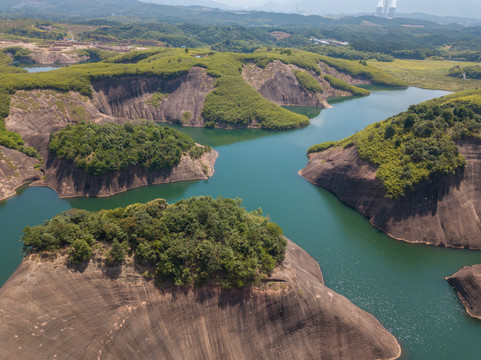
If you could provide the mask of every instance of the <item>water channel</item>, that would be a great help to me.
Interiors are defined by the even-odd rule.
[[[440,248],[422,245],[414,245],[395,241],[372,227],[366,219],[342,203],[330,193],[305,181],[297,173],[307,162],[306,149],[313,144],[346,137],[370,124],[405,110],[409,105],[446,94],[446,92],[411,88],[397,91],[374,91],[370,97],[336,101],[331,109],[316,111],[306,109],[312,117],[310,127],[284,132],[271,132],[256,130],[217,130],[198,128],[179,128],[200,143],[210,145],[219,152],[214,176],[208,180],[160,185],[136,189],[108,198],[78,198],[62,200],[51,189],[30,187],[21,189],[17,196],[0,203],[0,286],[6,281],[21,261],[21,245],[19,241],[23,228],[27,225],[36,225],[58,213],[73,207],[92,210],[122,206],[135,202],[144,202],[160,197],[172,202],[195,195],[205,195],[243,198],[246,209],[253,210],[259,207],[284,229],[284,234],[309,252],[320,264],[327,285],[373,315],[398,338],[403,348],[403,359],[479,359],[481,352],[481,321],[472,319],[467,316],[454,291],[444,279],[464,266],[481,263],[481,252]]]

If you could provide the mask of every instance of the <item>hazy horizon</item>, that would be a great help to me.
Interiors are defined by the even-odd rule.
[[[140,0],[146,2],[150,2],[162,4],[185,5],[201,5],[211,7],[215,7],[244,10],[262,10],[276,12],[283,12],[309,14],[315,15],[344,14],[375,13],[378,0],[346,0],[344,1],[330,0],[221,0]],[[451,0],[426,0],[422,1],[414,0],[397,0],[397,13],[413,13],[420,12],[432,15],[443,16],[453,16],[475,18],[481,18],[481,0],[466,0],[462,2],[454,2]]]

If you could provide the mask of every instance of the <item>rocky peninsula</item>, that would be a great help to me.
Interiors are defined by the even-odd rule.
[[[451,143],[445,143],[446,149],[454,164],[448,174],[441,174],[424,177],[418,184],[411,186],[416,173],[425,174],[429,166],[449,166],[439,164],[449,164],[446,158],[435,158],[424,148],[428,140],[415,142],[413,153],[403,158],[404,166],[397,169],[394,155],[385,155],[391,163],[380,161],[381,165],[386,164],[381,179],[388,179],[383,183],[379,176],[380,166],[372,163],[382,157],[384,151],[388,154],[395,154],[396,146],[391,147],[386,141],[389,124],[404,123],[409,118],[407,113],[373,125],[351,138],[344,140],[341,144],[331,143],[321,144],[321,151],[314,151],[309,154],[309,163],[298,173],[311,183],[321,186],[334,193],[342,201],[367,217],[372,224],[393,238],[412,243],[419,243],[458,248],[481,249],[481,222],[479,218],[481,211],[481,189],[479,182],[481,175],[481,141],[473,131],[473,136],[455,140]],[[459,93],[437,101],[448,109],[452,100],[465,98],[466,94]],[[430,126],[432,120],[425,120],[421,118],[419,125],[414,125],[415,131],[423,126]],[[405,185],[405,193],[396,197],[390,195],[389,191],[401,189]],[[359,145],[366,155],[376,160],[369,162],[360,156]],[[426,156],[426,162],[419,161],[420,156]],[[432,148],[437,154],[442,154],[442,150]],[[373,134],[382,133],[378,139]],[[376,146],[381,150],[371,151]],[[405,159],[413,159],[411,164]],[[397,188],[391,184],[401,184]],[[468,116],[466,121],[473,121]],[[396,134],[392,138],[396,142]]]
[[[284,261],[260,287],[227,290],[214,285],[160,289],[142,276],[135,264],[104,268],[93,260],[85,267],[69,267],[65,265],[66,257],[33,255],[27,257],[0,291],[0,357],[13,359],[68,358],[128,359],[136,358],[151,359],[167,358],[172,359],[291,359],[295,356],[304,359],[394,359],[400,356],[401,349],[395,338],[373,317],[324,285],[319,265],[303,250],[289,241]]]

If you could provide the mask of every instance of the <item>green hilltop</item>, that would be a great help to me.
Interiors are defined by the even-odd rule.
[[[465,165],[465,160],[460,153],[456,145],[456,140],[481,137],[481,90],[477,89],[460,92],[425,102],[418,105],[411,105],[407,111],[377,123],[371,124],[363,130],[347,138],[337,142],[331,141],[315,145],[308,149],[308,153],[324,151],[334,147],[343,147],[356,146],[360,157],[370,163],[377,169],[376,176],[382,181],[388,197],[394,199],[404,196],[424,180],[433,177],[450,174]]]
[[[57,253],[68,253],[69,263],[82,263],[94,258],[108,264],[136,261],[147,270],[144,275],[148,278],[154,278],[157,284],[192,285],[199,285],[203,283],[214,283],[226,288],[246,286],[260,284],[284,258],[287,242],[280,227],[261,215],[261,211],[248,212],[241,206],[241,200],[204,197],[193,197],[170,205],[160,198],[144,204],[133,204],[127,207],[93,212],[73,209],[56,216],[43,225],[25,228],[23,238],[24,250],[28,253],[44,252]]]

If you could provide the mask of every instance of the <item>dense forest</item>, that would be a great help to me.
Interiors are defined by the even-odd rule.
[[[137,165],[149,170],[169,170],[179,163],[182,155],[187,154],[194,158],[198,158],[210,148],[203,146],[196,146],[195,142],[188,136],[177,130],[157,125],[151,122],[146,122],[139,124],[126,123],[122,125],[111,123],[101,125],[85,122],[75,125],[70,125],[56,133],[52,134],[48,148],[59,157],[73,162],[75,166],[84,170],[90,175],[102,175],[106,173],[129,168]]]
[[[41,252],[67,252],[70,263],[78,263],[87,261],[94,256],[108,263],[121,263],[128,257],[134,259],[148,268],[145,274],[146,278],[154,278],[158,285],[173,284],[177,285],[215,283],[225,288],[238,287],[260,284],[283,259],[287,243],[280,227],[261,215],[261,210],[249,212],[242,208],[240,200],[204,197],[193,197],[170,205],[160,199],[143,204],[134,204],[124,208],[94,212],[73,209],[56,216],[43,225],[25,228],[22,240],[26,253]]]
[[[323,151],[334,146],[348,147],[355,145],[361,158],[367,161],[377,168],[376,176],[382,181],[388,197],[394,199],[404,196],[408,192],[414,189],[416,185],[427,178],[454,173],[456,169],[465,166],[465,161],[455,144],[456,140],[481,136],[481,90],[469,90],[440,98],[417,105],[410,106],[408,110],[384,121],[373,124],[352,136],[338,142],[333,141],[312,146],[307,153]]]

